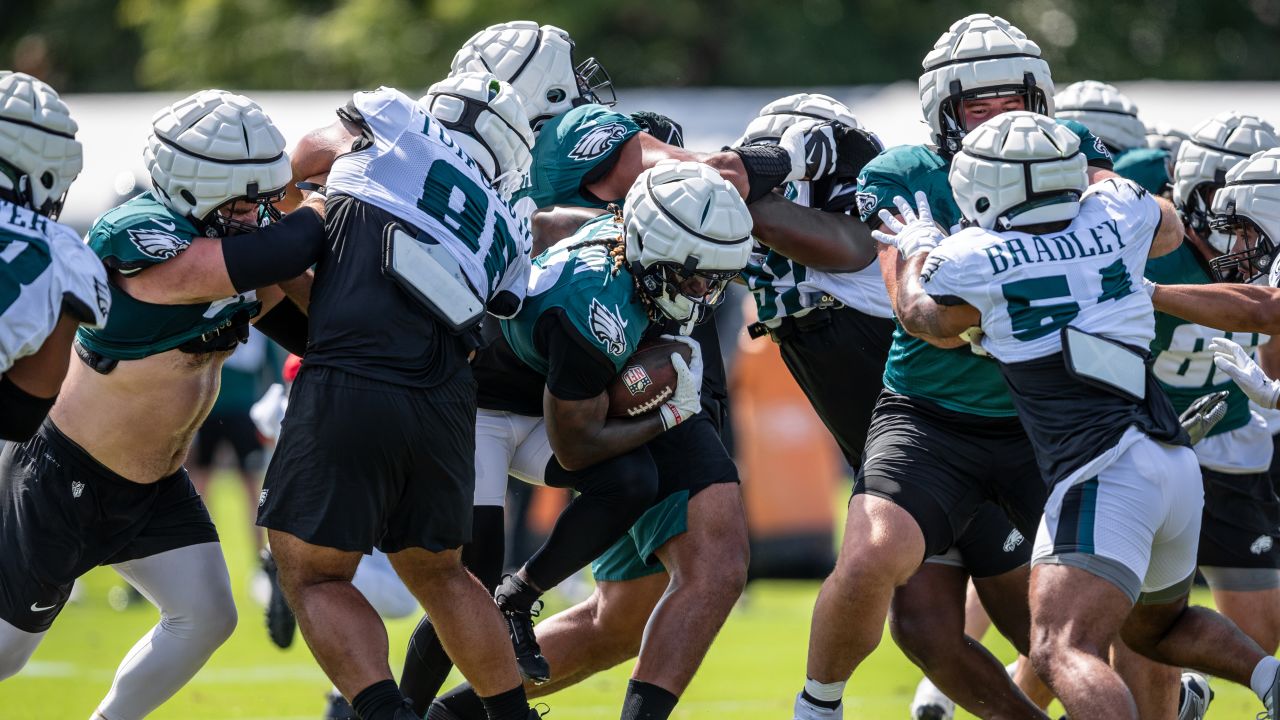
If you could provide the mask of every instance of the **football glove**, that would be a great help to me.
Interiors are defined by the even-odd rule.
[[[833,175],[838,178],[856,179],[866,165],[883,151],[884,146],[875,134],[866,130],[838,125],[836,133],[837,153]]]
[[[699,343],[688,336],[662,335],[662,339],[683,343],[690,347],[692,352],[690,361],[686,364],[682,356],[677,353],[671,354],[671,360],[677,376],[676,386],[671,397],[659,407],[660,416],[665,430],[669,430],[697,414],[701,409],[701,401],[700,397],[703,371],[703,361]]]
[[[778,144],[787,151],[791,162],[791,169],[783,182],[789,182],[799,180],[818,180],[830,173],[835,166],[837,151],[837,131],[845,127],[837,122],[809,120],[795,123],[785,130]]]
[[[1270,379],[1253,359],[1252,360],[1240,345],[1226,338],[1213,338],[1209,344],[1214,353],[1214,363],[1217,368],[1229,376],[1252,401],[1264,408],[1275,409],[1280,395],[1280,382]]]
[[[1202,440],[1227,413],[1228,407],[1226,400],[1229,395],[1228,391],[1220,391],[1205,395],[1195,400],[1180,416],[1180,423],[1189,436],[1192,446]]]
[[[915,195],[917,209],[913,210],[908,200],[900,196],[895,196],[894,201],[902,218],[901,222],[885,209],[881,209],[878,214],[884,228],[891,232],[885,232],[881,229],[873,230],[871,234],[877,241],[898,248],[903,258],[908,258],[918,253],[933,250],[946,236],[933,220],[927,197],[923,191],[916,191]]]
[[[669,145],[684,148],[684,143],[682,126],[669,117],[650,111],[639,111],[631,114],[631,119],[639,126],[641,130]]]

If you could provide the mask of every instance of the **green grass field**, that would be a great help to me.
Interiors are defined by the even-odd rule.
[[[329,684],[299,638],[288,651],[279,650],[266,638],[261,609],[248,598],[249,578],[254,566],[239,488],[228,477],[215,483],[211,505],[221,532],[241,614],[238,629],[193,681],[150,717],[161,719],[199,719],[314,720],[320,717]],[[779,720],[789,719],[792,699],[803,681],[809,618],[817,588],[816,582],[754,582],[724,629],[673,717],[685,720],[719,717]],[[156,622],[156,612],[146,602],[119,613],[107,605],[108,590],[122,582],[112,570],[100,568],[86,576],[83,600],[65,609],[24,672],[0,685],[0,720],[86,718],[109,687],[118,662],[138,638]],[[845,718],[903,719],[920,675],[886,636],[884,644],[855,675],[846,694]],[[630,666],[626,664],[547,699],[556,720],[617,717]],[[1224,718],[1253,717],[1260,705],[1248,690],[1216,682],[1217,696],[1209,717]],[[398,670],[405,643],[417,619],[390,622],[391,666]],[[993,649],[1007,663],[1014,656],[1009,646],[992,633]]]

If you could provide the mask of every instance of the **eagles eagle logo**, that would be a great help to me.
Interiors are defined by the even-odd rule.
[[[593,297],[589,310],[589,322],[592,333],[603,344],[610,355],[621,356],[626,352],[628,343],[625,332],[628,322],[622,318],[616,306],[612,312]]]
[[[174,257],[188,247],[189,242],[173,234],[149,228],[128,230],[128,235],[140,252],[149,257],[161,260],[166,260]]]
[[[582,161],[594,159],[603,155],[621,140],[626,133],[626,129],[620,122],[613,122],[594,128],[580,138],[568,154],[571,159]]]
[[[857,192],[855,196],[857,208],[860,215],[863,220],[869,218],[876,207],[878,201],[876,194],[869,192]]]

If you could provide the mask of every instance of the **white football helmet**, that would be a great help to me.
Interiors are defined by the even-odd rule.
[[[1065,86],[1055,97],[1056,118],[1075,120],[1083,124],[1111,150],[1113,155],[1126,150],[1146,146],[1146,127],[1138,117],[1138,108],[1131,100],[1112,85],[1092,80],[1085,80]]]
[[[534,140],[523,105],[513,87],[487,72],[466,72],[453,75],[431,86],[419,101],[437,121],[450,131],[453,138],[478,165],[497,191],[507,197],[520,187],[532,161],[531,150]]]
[[[827,95],[815,93],[799,93],[780,98],[765,105],[750,122],[741,137],[734,143],[733,147],[760,142],[777,142],[785,130],[795,123],[807,119],[830,120],[837,121],[852,129],[862,127],[854,114],[846,105]]]
[[[257,103],[244,96],[221,90],[198,91],[153,115],[151,133],[144,151],[144,161],[159,199],[173,211],[192,220],[201,231],[213,236],[252,231],[279,218],[280,214],[272,204],[283,196],[292,174],[283,136]],[[229,202],[244,200],[259,204],[259,218],[256,225],[237,221],[229,216]]]
[[[1232,236],[1231,252],[1210,260],[1210,266],[1219,282],[1254,282],[1268,276],[1273,287],[1280,279],[1280,272],[1275,269],[1280,237],[1280,148],[1274,147],[1254,154],[1245,161],[1239,162],[1227,173],[1224,186],[1216,192],[1212,202],[1210,220],[1211,227]]]
[[[595,103],[612,106],[616,100],[609,75],[594,57],[575,65],[573,58],[574,43],[568,32],[551,25],[540,26],[534,21],[513,21],[488,27],[471,37],[454,56],[451,66],[451,74],[480,71],[492,73],[499,79],[512,85],[520,96],[532,126],[536,130],[547,120],[580,104]]]
[[[737,190],[716,171],[702,162],[662,160],[640,174],[626,196],[623,214],[626,259],[640,289],[664,315],[688,328],[706,318],[710,309],[722,299],[725,288],[745,267],[751,255],[752,216]],[[707,287],[700,297],[691,297],[682,292],[682,283],[693,277],[701,278]]]
[[[1002,18],[982,13],[968,16],[954,23],[937,41],[922,63],[924,71],[918,82],[924,114],[940,152],[946,155],[958,152],[965,134],[960,105],[963,100],[1014,95],[1023,96],[1026,110],[1050,116],[1054,115],[1054,88],[1048,65],[1041,57],[1040,48],[1020,30]]]
[[[1233,239],[1229,236],[1212,230],[1209,226],[1209,209],[1215,192],[1225,184],[1227,173],[1236,165],[1257,152],[1280,145],[1280,134],[1274,126],[1257,116],[1225,110],[1199,125],[1179,150],[1173,172],[1173,199],[1188,225],[1219,253],[1227,252]]]
[[[1079,148],[1079,138],[1075,133],[1045,115],[1023,111],[1002,113],[985,122],[965,137],[962,150],[952,160],[949,178],[955,199],[967,224],[1000,231],[1034,224],[1070,220],[1079,214],[1081,196],[1087,187],[1087,159]]]
[[[55,220],[61,210],[68,189],[83,168],[82,146],[75,138],[78,127],[56,91],[45,83],[27,74],[0,70],[0,196]]]

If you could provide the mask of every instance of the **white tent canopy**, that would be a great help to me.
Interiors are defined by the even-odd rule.
[[[141,153],[153,113],[183,96],[177,93],[71,95],[64,98],[81,127],[78,136],[85,148],[85,169],[71,189],[63,219],[82,230],[129,189],[131,181],[147,184]],[[619,109],[625,112],[643,109],[666,114],[683,125],[687,144],[691,149],[715,150],[733,141],[763,104],[799,89],[681,88],[623,90]],[[1280,123],[1280,83],[1197,83],[1142,81],[1118,84],[1137,104],[1144,120],[1163,122],[1186,132],[1222,109],[1249,112]],[[877,133],[888,146],[927,142],[929,128],[923,123],[915,82],[903,82],[890,85],[813,88],[848,103],[866,127]],[[347,102],[349,92],[250,92],[275,121],[291,145],[308,130],[332,122],[334,109]]]

